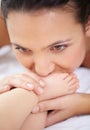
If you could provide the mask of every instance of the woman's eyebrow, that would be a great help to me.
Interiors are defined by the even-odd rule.
[[[54,46],[58,44],[63,44],[63,43],[71,41],[71,39],[67,39],[65,40],[59,40],[47,46],[47,47],[51,47]]]
[[[12,44],[19,47],[24,49],[28,49],[29,51],[29,49],[20,45],[16,43],[11,42],[11,44]]]

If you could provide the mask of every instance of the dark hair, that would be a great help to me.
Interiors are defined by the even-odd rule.
[[[63,7],[67,5],[68,3],[72,3],[73,7],[72,5],[73,8],[71,9],[75,8],[73,9],[76,10],[76,14],[78,18],[79,22],[83,23],[87,22],[88,19],[90,14],[90,0],[2,0],[1,5],[2,12],[5,19],[7,18],[9,12],[12,11],[21,11],[19,10],[28,11],[34,11],[46,8],[48,9],[52,8]]]

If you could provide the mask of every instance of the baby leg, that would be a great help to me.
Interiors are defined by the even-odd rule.
[[[21,130],[43,130],[45,126],[46,119],[47,115],[47,112],[41,112],[43,113],[31,114],[30,114],[24,122],[22,126]]]
[[[14,89],[10,91],[0,95],[0,118],[1,116],[0,121],[0,130],[20,130],[21,127],[24,121],[31,112],[33,108],[38,102],[38,97],[32,92],[30,92],[26,90],[19,88],[15,88],[17,89]]]

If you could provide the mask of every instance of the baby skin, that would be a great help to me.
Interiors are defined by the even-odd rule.
[[[56,73],[42,79],[45,81],[46,85],[45,90],[43,91],[45,91],[39,98],[39,102],[41,101],[50,99],[65,95],[74,93],[77,89],[79,86],[79,82],[76,76],[73,74],[70,75],[66,73]],[[45,127],[45,123],[47,116],[47,112],[39,113],[37,113],[38,109],[39,109],[38,106],[33,109],[33,113],[30,114],[25,121],[22,126],[21,130],[43,130]]]
[[[32,91],[28,91],[24,89],[19,88],[19,87],[26,88],[23,86],[26,82],[26,80],[24,84],[25,77],[30,80],[30,76],[27,78],[26,75],[22,75],[22,73],[20,77],[20,74],[14,77],[14,75],[8,78],[3,79],[0,83],[0,86],[3,87],[4,85],[9,86],[13,86],[17,88],[13,89],[12,90],[0,95],[0,101],[1,107],[0,112],[1,117],[2,117],[0,121],[0,129],[7,130],[7,129],[12,130],[42,130],[45,128],[45,124],[47,116],[47,110],[46,112],[38,113],[34,113],[38,111],[34,108],[38,103],[44,100],[46,100],[58,97],[59,96],[70,94],[74,93],[78,87],[79,85],[78,80],[76,76],[72,74],[70,75],[66,73],[55,73],[57,74],[53,74],[42,79],[45,81],[46,85],[44,92],[45,91],[42,95],[40,95],[36,94],[34,90]],[[19,80],[21,82],[16,82],[19,84],[14,84],[14,82]],[[4,92],[9,89],[4,88]],[[23,85],[19,86],[22,82],[23,80]],[[33,114],[32,112],[33,110]]]

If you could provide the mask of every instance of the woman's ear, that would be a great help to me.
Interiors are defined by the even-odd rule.
[[[90,16],[88,20],[88,21],[85,26],[85,30],[87,38],[88,37],[90,37]]]

